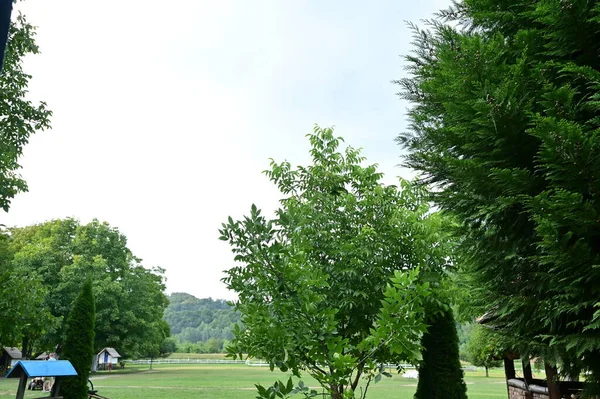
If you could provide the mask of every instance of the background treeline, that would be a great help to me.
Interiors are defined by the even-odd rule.
[[[200,353],[216,353],[224,351],[224,347],[233,336],[232,332],[233,326],[240,322],[240,316],[225,300],[208,298],[200,299],[186,293],[174,293],[169,296],[169,305],[165,312],[164,320],[169,324],[172,336],[168,341],[170,346],[168,352]]]

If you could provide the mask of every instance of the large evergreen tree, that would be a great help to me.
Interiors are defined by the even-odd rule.
[[[452,310],[450,308],[429,313],[426,317],[426,321],[429,326],[427,331],[421,338],[423,357],[422,361],[418,368],[419,376],[415,399],[467,399],[466,387],[463,377],[463,373],[459,359],[458,338],[455,321]]]
[[[92,288],[92,284],[90,278],[84,283],[78,296],[73,304],[68,320],[61,358],[65,360],[69,360],[76,370],[78,375],[75,377],[69,377],[64,379],[60,390],[63,397],[70,399],[88,399],[88,390],[87,383],[94,355],[95,321],[95,303]]]
[[[402,96],[415,104],[410,113],[412,131],[401,136],[400,141],[409,152],[407,164],[423,173],[423,183],[433,186],[433,198],[440,207],[457,215],[462,224],[464,263],[474,288],[472,297],[477,312],[484,313],[508,336],[519,337],[521,350],[543,355],[548,362],[561,365],[563,370],[591,370],[590,382],[600,382],[600,224],[600,9],[600,2],[585,0],[463,0],[431,21],[429,30],[416,29],[415,53],[408,57],[410,77],[397,82],[402,86]]]

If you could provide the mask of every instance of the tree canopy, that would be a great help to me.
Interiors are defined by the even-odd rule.
[[[382,378],[378,364],[414,361],[420,357],[419,337],[425,328],[422,318],[424,299],[429,293],[426,275],[440,271],[448,263],[444,238],[435,227],[440,222],[430,211],[422,190],[402,180],[399,187],[383,185],[375,165],[363,166],[365,159],[352,147],[340,148],[342,139],[334,136],[332,129],[317,128],[308,136],[311,146],[312,165],[293,168],[289,162],[271,162],[271,168],[264,173],[277,185],[282,195],[281,206],[270,220],[253,204],[249,215],[236,222],[231,217],[221,231],[221,239],[228,241],[239,265],[228,270],[225,284],[239,295],[234,307],[241,313],[242,327],[236,329],[230,352],[263,358],[273,366],[299,375],[303,369],[318,380],[334,398],[364,396],[369,382]],[[366,376],[364,391],[357,392],[361,376]]]
[[[202,342],[206,342],[211,339],[231,340],[234,337],[232,331],[235,324],[239,322],[240,316],[238,312],[224,300],[208,298],[199,299],[187,293],[173,293],[168,296],[169,304],[165,311],[164,319],[170,325],[172,336],[182,342],[188,342],[193,343]]]
[[[478,367],[485,367],[486,373],[486,377],[489,376],[488,368],[492,367],[499,367],[501,364],[501,360],[504,355],[503,346],[500,339],[494,333],[492,329],[476,324],[472,329],[470,338],[465,349],[468,361]]]
[[[84,225],[73,219],[62,219],[26,227],[9,229],[8,249],[11,267],[23,275],[33,276],[36,286],[28,288],[26,292],[39,291],[43,296],[43,305],[32,316],[37,324],[15,323],[13,332],[22,339],[23,352],[28,356],[33,350],[42,351],[52,348],[61,341],[67,316],[83,282],[88,278],[92,281],[96,307],[95,349],[99,350],[106,346],[119,348],[121,354],[131,356],[146,352],[149,346],[159,345],[168,334],[168,325],[161,319],[168,303],[165,294],[163,270],[159,268],[146,269],[127,247],[126,237],[115,228],[96,220]],[[39,329],[40,318],[46,310],[50,317],[49,324],[56,328]]]
[[[402,97],[414,104],[410,112],[411,130],[398,138],[408,153],[406,164],[422,172],[422,183],[433,187],[432,198],[439,207],[453,213],[460,222],[465,271],[472,284],[473,312],[485,314],[508,336],[519,337],[514,344],[523,353],[542,355],[549,363],[592,371],[591,381],[600,381],[600,270],[597,266],[600,260],[600,96],[600,3],[587,1],[463,0],[438,16],[425,30],[415,27],[415,52],[407,58],[410,77],[399,81]]]

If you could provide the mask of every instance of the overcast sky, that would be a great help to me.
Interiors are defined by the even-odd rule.
[[[38,28],[37,39],[43,54],[26,59],[26,71],[34,76],[29,88],[32,100],[45,100],[53,111],[52,130],[34,135],[24,152],[22,174],[29,184],[29,192],[16,196],[9,213],[0,215],[2,224],[21,226],[71,216],[86,222],[97,218],[119,228],[128,238],[129,246],[147,267],[157,265],[166,268],[168,292],[187,292],[199,297],[234,298],[220,281],[223,271],[234,264],[227,244],[218,240],[218,229],[227,216],[240,217],[254,204],[270,211],[277,205],[278,193],[260,172],[268,167],[268,158],[306,164],[309,146],[305,137],[315,125],[332,126],[353,147],[362,147],[370,163],[378,163],[390,182],[396,176],[411,177],[411,172],[398,167],[402,152],[393,139],[406,128],[406,104],[395,95],[399,88],[389,82],[404,76],[402,56],[410,51],[411,34],[404,21],[418,21],[449,5],[449,0],[330,1],[324,0],[217,0],[213,1],[193,0],[27,0],[18,6]]]

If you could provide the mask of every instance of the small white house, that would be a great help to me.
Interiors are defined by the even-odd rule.
[[[106,365],[110,364],[114,365],[118,364],[119,358],[121,357],[115,349],[107,347],[101,350],[97,355],[97,363],[102,370]]]

